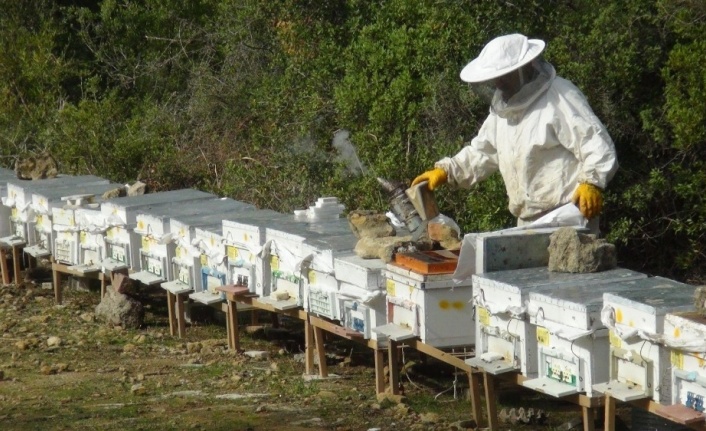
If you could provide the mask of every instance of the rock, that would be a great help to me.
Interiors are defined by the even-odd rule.
[[[131,386],[131,393],[134,395],[142,395],[146,394],[147,390],[146,389],[141,383],[138,383]]]
[[[450,429],[454,429],[454,428],[458,430],[474,429],[478,426],[476,421],[472,419],[468,420],[463,420],[455,422],[450,425]]]
[[[396,236],[395,228],[385,214],[366,210],[356,210],[349,213],[348,220],[351,230],[357,238],[375,238]]]
[[[454,227],[448,224],[432,221],[430,221],[427,226],[427,233],[430,240],[437,241],[444,249],[451,250],[459,250],[463,241],[459,238],[459,234]]]
[[[405,403],[407,400],[406,396],[401,395],[397,395],[389,393],[380,393],[378,394],[377,395],[377,401],[382,404],[386,401],[390,403],[395,404]]]
[[[550,237],[548,270],[556,272],[583,273],[597,272],[615,268],[617,264],[617,256],[615,246],[602,239],[597,239],[595,235],[589,234],[582,234],[569,227],[563,227],[554,232]]]
[[[48,365],[42,365],[40,368],[40,373],[44,375],[51,375],[56,373],[56,370],[52,367]]]
[[[47,339],[47,346],[51,347],[55,346],[59,346],[63,343],[62,342],[61,338],[54,336],[52,336]]]
[[[127,273],[113,271],[111,274],[111,285],[115,291],[115,292],[126,295],[134,293],[134,289],[132,281],[129,277]]]
[[[136,182],[129,186],[127,190],[127,196],[136,196],[145,194],[146,188],[146,184],[139,181],[136,181]]]
[[[432,250],[434,246],[433,242],[429,239],[416,241],[411,241],[411,236],[403,237],[361,238],[356,244],[354,251],[359,257],[366,259],[378,258],[382,260],[386,263],[392,261],[395,253],[400,250],[409,251],[425,251]]]
[[[202,350],[202,344],[198,342],[188,342],[186,345],[186,349],[187,353],[191,354],[198,353]]]
[[[422,413],[420,416],[420,420],[422,423],[429,424],[435,424],[439,422],[439,416],[437,413],[429,412],[427,413]]]
[[[86,312],[88,313],[83,313],[80,315],[80,319],[85,322],[90,323],[94,322],[95,320],[95,315],[94,313]]]
[[[117,187],[117,188],[109,190],[103,193],[102,197],[101,195],[102,200],[107,200],[120,197],[124,197],[127,196],[127,188],[125,187]]]
[[[19,350],[26,350],[30,347],[30,343],[24,340],[20,340],[15,343],[15,347]]]
[[[243,355],[256,359],[267,359],[269,355],[267,351],[247,351],[243,353],[245,354]]]
[[[46,153],[35,156],[29,156],[17,159],[15,165],[15,171],[17,178],[27,180],[33,180],[51,178],[55,178],[58,174],[58,165],[55,159],[50,155]]]
[[[126,295],[116,292],[112,287],[108,287],[105,294],[95,310],[96,318],[109,324],[114,325],[119,325],[125,329],[137,329],[141,327],[144,319],[144,308],[140,302]]]

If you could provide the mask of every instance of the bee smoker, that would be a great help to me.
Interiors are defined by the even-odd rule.
[[[397,218],[403,222],[412,235],[414,239],[418,239],[425,230],[427,221],[435,217],[439,214],[433,195],[424,182],[409,188],[404,183],[388,180],[378,177],[378,181],[387,194],[392,212]]]

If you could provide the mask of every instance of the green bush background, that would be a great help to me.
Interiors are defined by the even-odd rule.
[[[155,190],[194,187],[281,211],[305,208],[321,196],[338,196],[348,209],[386,209],[387,203],[374,177],[409,181],[443,156],[455,154],[472,137],[487,113],[487,106],[473,96],[457,76],[461,68],[493,37],[515,31],[548,41],[545,57],[555,65],[559,74],[578,84],[610,131],[616,144],[621,168],[607,191],[601,230],[619,247],[619,262],[624,266],[695,283],[704,280],[706,207],[704,203],[706,139],[706,3],[700,0],[521,0],[516,2],[431,0],[280,0],[276,1],[244,0],[110,0],[96,1],[0,0],[0,155],[2,164],[10,168],[16,157],[47,151],[56,157],[63,173],[91,173],[122,182],[142,180]],[[437,192],[441,211],[457,220],[465,233],[512,226],[501,178],[496,176],[472,190]],[[337,145],[348,142],[357,150],[357,159],[343,156]]]

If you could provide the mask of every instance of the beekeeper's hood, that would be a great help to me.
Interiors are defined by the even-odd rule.
[[[537,39],[529,39],[525,36],[520,34],[510,34],[495,38],[486,45],[477,58],[473,60],[462,69],[460,76],[463,81],[471,83],[478,83],[488,81],[507,74],[529,63],[543,52],[545,45],[544,41]]]

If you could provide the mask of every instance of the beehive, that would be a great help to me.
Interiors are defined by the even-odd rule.
[[[385,283],[382,273],[386,265],[381,259],[364,259],[354,254],[337,256],[334,260],[334,274],[339,283],[339,287],[337,295],[337,304],[340,322],[345,327],[362,333],[365,339],[382,339],[387,338],[371,329],[386,324],[386,298]]]
[[[102,184],[82,185],[73,185],[32,192],[32,204],[31,204],[35,219],[34,229],[29,231],[30,242],[32,245],[24,249],[25,253],[32,255],[36,258],[51,255],[55,249],[54,245],[55,231],[53,227],[55,213],[58,217],[57,224],[59,226],[58,231],[69,229],[71,225],[65,223],[70,222],[73,217],[72,213],[76,208],[84,205],[97,204],[101,202],[103,193],[114,189],[124,187],[120,184],[107,182]]]
[[[230,284],[246,285],[251,293],[264,297],[269,294],[270,278],[269,264],[264,261],[270,257],[266,248],[265,230],[267,226],[281,226],[286,223],[291,224],[297,223],[290,215],[276,212],[271,210],[258,210],[241,216],[236,219],[223,221],[223,239],[226,246],[226,252],[228,259],[228,275]]]
[[[141,236],[140,247],[140,260],[130,277],[143,283],[149,285],[162,283],[175,278],[171,261],[175,254],[176,246],[173,241],[174,234],[171,230],[170,220],[174,219],[181,220],[188,220],[192,223],[200,223],[201,225],[220,224],[223,218],[231,216],[235,213],[255,209],[252,205],[230,199],[211,199],[209,200],[200,200],[194,204],[187,204],[176,206],[163,206],[139,211],[137,215],[135,232]]]
[[[35,215],[32,206],[32,194],[35,192],[48,191],[52,189],[61,187],[109,183],[108,180],[91,175],[83,176],[60,176],[56,178],[30,181],[15,179],[7,181],[7,196],[2,203],[10,209],[10,235],[4,238],[0,238],[0,242],[9,245],[21,244],[31,246],[34,235]]]
[[[475,308],[476,357],[466,360],[470,364],[493,374],[500,374],[519,370],[524,377],[533,378],[537,376],[537,342],[536,327],[529,322],[526,305],[531,293],[549,292],[563,286],[590,286],[620,280],[628,280],[647,277],[643,274],[623,269],[617,269],[598,273],[576,274],[550,272],[546,266],[502,271],[489,272],[473,276],[473,304]]]
[[[669,313],[665,315],[664,331],[665,335],[665,344],[669,350],[672,369],[671,401],[673,405],[685,407],[690,410],[703,421],[703,416],[705,411],[706,387],[706,340],[706,318],[693,311],[691,312]]]
[[[11,212],[9,207],[3,204],[4,205],[0,205],[0,238],[11,236],[10,223],[10,216]],[[14,171],[0,167],[0,199],[4,202],[6,201],[8,196],[7,191],[7,182],[16,178]]]
[[[664,337],[664,318],[667,313],[692,310],[695,287],[660,277],[655,277],[624,283],[640,286],[637,290],[605,293],[603,299],[602,321],[609,328],[610,354],[608,382],[593,385],[595,390],[622,401],[630,401],[638,399],[649,398],[661,404],[669,404],[671,400],[671,368],[668,349],[664,348],[660,340]]]
[[[538,377],[523,381],[524,386],[558,397],[585,392],[587,396],[594,396],[593,384],[606,382],[609,378],[609,349],[608,330],[601,320],[601,312],[603,305],[603,295],[608,292],[623,293],[640,290],[647,279],[627,281],[608,279],[600,283],[592,283],[588,289],[583,283],[562,286],[551,290],[529,293],[528,312],[531,324],[535,325],[537,350],[533,353],[537,359]]]
[[[194,202],[202,200],[216,199],[216,195],[192,189],[181,189],[172,191],[152,193],[148,194],[121,198],[101,203],[102,224],[106,225],[106,256],[101,264],[107,270],[116,270],[120,268],[134,268],[139,265],[140,257],[139,251],[141,243],[141,236],[134,232],[138,212],[147,210],[161,205],[166,206],[175,206],[182,205],[188,202]]]
[[[388,264],[382,274],[385,279],[386,293],[386,316],[387,324],[372,330],[397,341],[418,336],[422,342],[437,348],[463,346],[475,345],[473,311],[470,303],[472,296],[471,283],[455,284],[451,273],[441,274],[422,274],[394,264]]]

